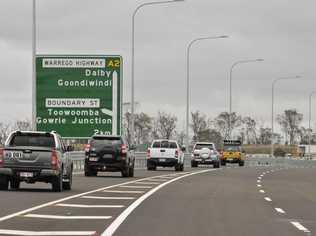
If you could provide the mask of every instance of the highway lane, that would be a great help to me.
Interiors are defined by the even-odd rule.
[[[10,208],[8,214],[62,198],[69,198],[18,214],[0,222],[0,235],[56,235],[87,235],[100,235],[104,232],[115,232],[115,235],[283,235],[310,235],[315,230],[315,191],[312,187],[313,183],[314,169],[282,169],[270,167],[229,167],[220,169],[204,168],[187,169],[183,172],[176,172],[171,169],[150,172],[146,171],[136,171],[136,178],[123,179],[117,174],[106,173],[107,176],[88,178],[79,175],[74,178],[74,190],[70,192],[58,193],[51,193],[48,185],[34,185],[35,189],[24,189],[20,191],[0,192],[2,201],[0,205],[1,209]],[[275,211],[277,207],[284,210],[286,214]],[[301,225],[306,227],[310,232],[300,230]],[[272,202],[264,200],[269,196]],[[97,190],[89,193],[84,193],[91,190]],[[8,215],[1,212],[1,216]],[[290,222],[301,223],[295,225]]]
[[[216,172],[212,172],[185,178],[174,184],[169,185],[146,201],[134,211],[118,230],[115,235],[121,236],[130,235],[131,231],[139,235],[214,235],[222,236],[233,235],[237,236],[252,235],[260,236],[273,235],[308,235],[312,234],[301,231],[291,224],[291,217],[295,216],[302,200],[309,198],[298,216],[302,219],[311,219],[305,224],[311,229],[315,229],[308,224],[316,225],[314,216],[315,201],[316,197],[314,189],[309,189],[316,180],[310,181],[315,175],[313,169],[308,172],[304,169],[286,170],[280,171],[282,184],[280,187],[279,172],[272,172],[271,176],[266,175],[258,179],[262,173],[274,168],[240,168],[226,169]],[[284,204],[285,208],[294,212],[290,217],[279,213],[275,210],[274,199],[270,203],[264,199],[267,195],[261,192],[263,183],[269,189],[271,184],[271,191],[280,197],[278,206],[287,199],[286,196],[291,195],[292,202],[290,202],[291,208]],[[306,180],[311,182],[306,187]],[[294,187],[300,183],[300,188]],[[276,198],[272,192],[272,199]],[[287,184],[296,179],[292,184]],[[310,209],[314,213],[309,213]],[[264,182],[267,177],[267,183]]]

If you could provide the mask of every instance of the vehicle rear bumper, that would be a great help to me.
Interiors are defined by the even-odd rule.
[[[210,164],[210,165],[218,163],[220,161],[217,159],[218,160],[214,159],[193,159],[190,161],[195,162],[198,164],[202,164],[205,165]]]
[[[147,166],[154,166],[152,165],[156,166],[167,167],[172,167],[179,163],[178,159],[174,158],[150,158],[148,159],[147,160]],[[163,160],[165,161],[162,161]]]
[[[91,169],[99,171],[110,171],[108,172],[120,171],[124,169],[127,165],[126,160],[122,160],[114,161],[113,160],[106,162],[108,161],[94,162],[86,160],[85,164],[85,168],[89,167]]]
[[[228,163],[238,163],[244,160],[240,158],[225,158],[222,160]]]
[[[9,178],[10,179],[19,179],[20,181],[24,181],[32,183],[37,182],[48,182],[52,181],[54,177],[56,177],[60,174],[60,170],[44,169],[34,169],[26,168],[28,169],[18,168],[19,169],[11,168],[0,168],[0,176],[5,176]],[[28,173],[32,173],[32,177],[24,177],[19,174],[24,172]]]

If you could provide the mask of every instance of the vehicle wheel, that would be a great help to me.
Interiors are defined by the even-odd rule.
[[[239,166],[244,166],[244,161],[239,161]]]
[[[184,164],[181,164],[180,167],[180,171],[184,171]]]
[[[14,178],[10,181],[10,188],[13,189],[19,189],[20,185],[20,181],[18,179]]]
[[[154,171],[158,168],[154,165],[147,165],[147,170],[150,171]]]
[[[121,171],[122,177],[129,177],[129,168],[130,170],[129,166],[124,167]]]
[[[129,169],[129,177],[134,177],[134,162],[133,164]]]
[[[221,163],[217,162],[213,164],[213,167],[216,168],[220,168],[220,164]]]
[[[92,176],[97,176],[97,171],[95,170],[90,169],[92,168],[86,167],[84,171],[85,176],[89,177]]]
[[[0,179],[0,190],[8,190],[9,184],[8,178],[5,176],[1,176]]]
[[[175,167],[175,171],[180,171],[181,169],[181,164],[176,164]]]
[[[224,161],[221,161],[221,165],[224,166],[226,166],[226,161],[222,160]]]
[[[193,168],[198,167],[198,163],[194,161],[191,161],[191,167]]]
[[[63,189],[66,190],[71,190],[72,186],[72,175],[73,171],[71,168],[71,171],[69,175],[67,176],[68,182],[63,182]]]
[[[62,192],[63,184],[62,177],[62,173],[59,174],[59,175],[53,178],[52,185],[52,190],[55,192]]]

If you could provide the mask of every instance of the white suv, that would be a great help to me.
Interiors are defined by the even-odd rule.
[[[197,142],[194,146],[193,151],[191,155],[191,167],[198,167],[199,163],[200,164],[206,165],[205,164],[213,165],[214,168],[219,168],[220,166],[220,155],[217,151],[215,147],[214,143],[204,142]]]

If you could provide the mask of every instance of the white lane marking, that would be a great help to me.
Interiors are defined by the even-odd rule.
[[[165,182],[165,181],[168,181],[166,179],[151,178],[150,181],[155,181],[155,182]],[[169,179],[168,180],[169,180]]]
[[[165,176],[163,177],[157,177],[158,179],[162,179],[167,180],[175,178],[177,176]]]
[[[301,231],[305,232],[306,233],[310,233],[310,230],[309,230],[303,226],[303,225],[298,222],[293,222],[292,220],[291,224],[295,226],[295,227]]]
[[[262,177],[265,175],[263,174],[261,175],[259,176]]]
[[[272,200],[271,198],[267,197],[264,198],[264,199],[269,202],[273,201]]]
[[[143,191],[127,191],[113,190],[105,190],[102,192],[111,193],[123,193],[136,194],[140,194],[145,192]]]
[[[150,184],[157,185],[161,183],[157,182],[149,182],[145,181],[147,182],[137,182],[137,184],[149,185]]]
[[[72,216],[54,215],[50,215],[32,214],[28,214],[23,216],[23,217],[32,218],[36,218],[53,219],[68,219],[72,220],[85,219],[110,219],[113,217],[111,216]]]
[[[153,178],[157,177],[161,177],[159,176],[151,176],[153,177],[148,177],[141,179],[131,181],[105,187],[104,187],[90,191],[74,195],[64,198],[53,201],[47,203],[23,210],[6,216],[0,218],[0,222],[13,218],[18,216],[23,215],[36,210],[46,207],[54,205],[58,203],[59,203],[84,196],[90,194],[106,190],[107,189],[118,187],[122,185],[131,184],[135,183],[139,181],[150,180]],[[164,176],[166,175],[161,175]]]
[[[261,178],[263,177],[258,177],[259,180],[263,179]]]
[[[149,189],[153,187],[154,186],[143,186],[129,185],[125,186],[124,184],[124,186],[120,186],[120,188],[136,188]]]
[[[262,187],[262,185],[258,184],[257,187]]]
[[[204,171],[199,171],[187,174],[187,175],[180,176],[162,184],[149,191],[143,195],[135,201],[119,215],[103,233],[102,236],[109,236],[113,235],[118,228],[131,213],[144,201],[160,189],[169,184],[176,181],[186,177],[198,174],[200,174],[208,172],[215,171],[216,170],[202,170]]]
[[[278,213],[285,214],[285,211],[283,209],[279,208],[275,208],[275,209]]]
[[[261,193],[265,193],[265,191],[263,190],[258,191]]]
[[[261,183],[261,180],[257,180],[257,183]]]
[[[57,204],[56,206],[64,207],[79,208],[122,208],[125,206],[123,205],[91,205],[75,204],[64,204],[60,203],[62,204]]]
[[[94,231],[28,231],[10,230],[0,229],[0,235],[12,235],[31,236],[69,236],[67,235],[76,236],[91,236],[97,233]]]
[[[80,198],[87,199],[93,199],[108,200],[132,200],[136,198],[134,197],[108,197],[92,196],[83,196]]]

